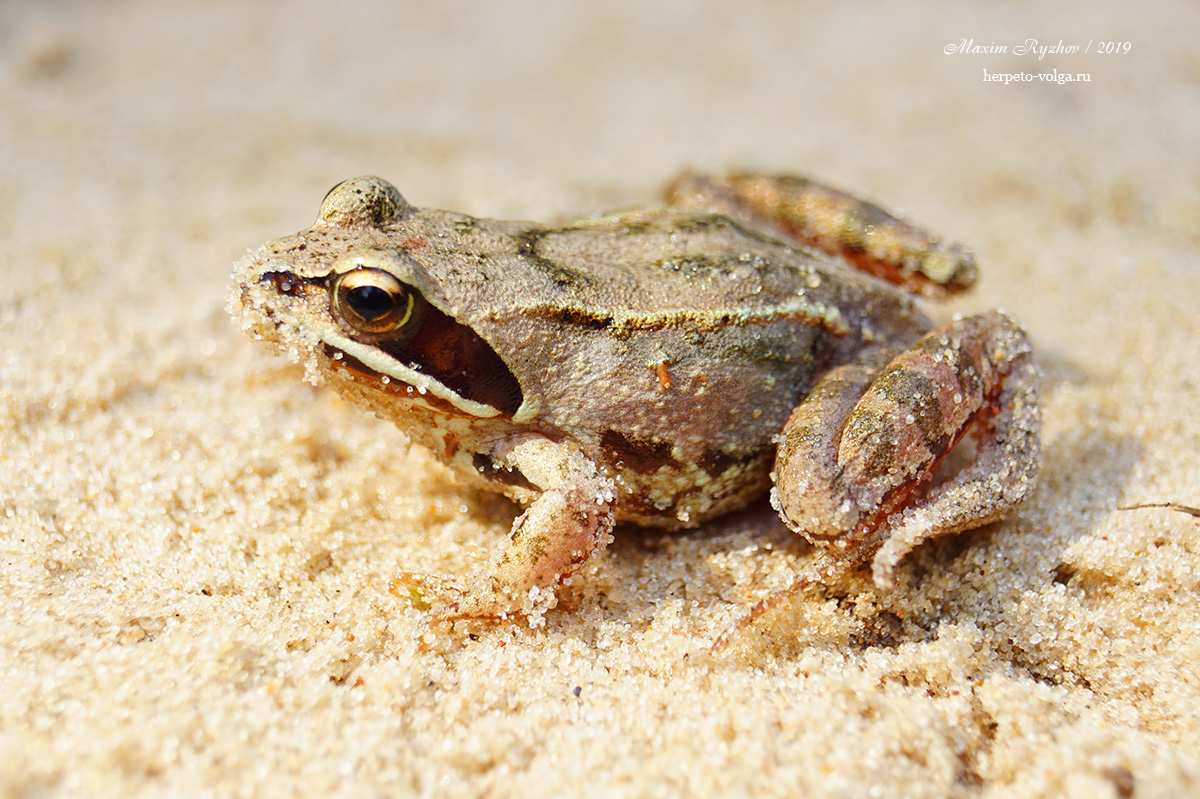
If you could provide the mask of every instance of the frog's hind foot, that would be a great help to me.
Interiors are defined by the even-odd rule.
[[[469,620],[502,622],[521,617],[536,617],[553,608],[556,602],[554,589],[532,588],[517,595],[505,590],[491,575],[480,574],[467,586],[439,576],[404,572],[392,579],[389,589],[394,596],[407,599],[415,609],[428,613],[428,623],[432,626],[441,626]]]
[[[778,450],[772,501],[789,525],[844,563],[862,562],[873,555],[872,579],[880,588],[892,585],[896,566],[907,553],[925,540],[977,527],[1007,517],[1034,489],[1039,463],[1038,373],[1025,333],[1004,313],[993,312],[950,322],[923,337],[875,374],[880,353],[868,351],[858,363],[832,370],[797,409],[784,429],[784,439]],[[974,461],[928,491],[935,469],[967,434],[976,440]]]
[[[790,601],[794,597],[810,588],[825,585],[838,575],[862,561],[847,562],[842,553],[824,552],[793,577],[793,581],[788,587],[772,591],[754,604],[721,633],[713,643],[711,649],[712,653],[719,653],[728,648],[745,631],[755,626],[759,619]]]
[[[400,572],[389,582],[389,592],[394,596],[403,600],[407,600],[414,609],[423,612],[433,611],[436,619],[440,610],[448,608],[456,604],[457,599],[466,595],[467,591],[453,581],[437,575],[412,572]]]
[[[777,454],[772,502],[791,528],[825,549],[788,587],[765,596],[714,643],[715,652],[725,648],[743,630],[808,587],[827,584],[858,565],[872,560],[872,580],[878,588],[892,587],[896,568],[905,555],[926,540],[978,527],[1007,517],[1035,488],[1039,459],[1038,373],[1024,332],[1003,313],[994,312],[952,322],[930,333],[893,359],[885,347],[865,351],[857,361],[830,371],[791,416]],[[976,439],[975,460],[928,491],[934,470],[966,434]]]

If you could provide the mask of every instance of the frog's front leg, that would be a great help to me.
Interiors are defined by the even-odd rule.
[[[872,350],[856,363],[833,370],[821,380],[788,421],[777,454],[772,502],[793,529],[828,549],[825,558],[802,582],[825,578],[843,564],[862,562],[874,553],[873,577],[877,586],[891,585],[895,567],[905,554],[924,540],[976,527],[1005,517],[1033,491],[1039,466],[1038,374],[1026,335],[1009,317],[997,311],[953,321],[925,335],[875,373],[883,356]],[[926,492],[935,468],[967,433],[976,439],[976,460],[943,483]]]
[[[477,576],[458,597],[436,612],[435,621],[444,622],[467,618],[503,618],[512,614],[531,614],[554,606],[554,590],[595,552],[610,543],[615,513],[616,489],[612,479],[601,473],[593,461],[576,448],[533,434],[498,442],[489,455],[496,468],[514,470],[541,493],[513,523],[509,544],[491,569]]]

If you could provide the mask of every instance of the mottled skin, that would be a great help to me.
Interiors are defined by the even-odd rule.
[[[262,246],[237,265],[231,305],[249,330],[305,363],[310,380],[327,383],[397,425],[473,481],[527,504],[498,563],[465,586],[447,588],[437,619],[501,617],[549,608],[555,588],[607,542],[616,520],[666,527],[690,526],[743,506],[767,491],[790,526],[835,552],[809,578],[820,578],[840,562],[858,562],[876,552],[876,581],[887,583],[898,560],[920,540],[1002,518],[1031,491],[1038,463],[1037,378],[1026,337],[1010,318],[994,312],[933,328],[909,296],[850,264],[925,294],[962,288],[975,277],[970,255],[848,195],[794,178],[753,175],[716,180],[686,176],[671,188],[673,205],[558,225],[488,220],[410,206],[389,183],[371,176],[344,182],[329,193],[313,228]],[[933,468],[968,431],[979,439],[977,463],[928,495],[923,492]],[[691,208],[699,199],[723,213]]]

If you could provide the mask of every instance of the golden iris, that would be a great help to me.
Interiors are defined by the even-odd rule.
[[[335,313],[359,334],[380,335],[396,332],[414,320],[414,313],[418,294],[385,270],[363,267],[338,275],[331,288],[331,306]]]

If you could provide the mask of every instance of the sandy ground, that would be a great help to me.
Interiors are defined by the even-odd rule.
[[[1195,5],[1164,2],[1117,14],[1087,3],[932,4],[919,14],[893,4],[689,3],[273,3],[5,2],[0,10],[0,539],[4,612],[0,626],[0,796],[1169,796],[1200,795],[1200,518],[1169,509],[1117,510],[1119,504],[1172,501],[1200,506],[1200,322],[1200,63]],[[762,507],[681,535],[623,529],[538,627],[520,623],[429,632],[419,611],[388,590],[400,570],[463,575],[492,557],[516,511],[505,500],[467,490],[390,427],[300,380],[300,374],[241,334],[223,310],[230,265],[250,247],[309,225],[327,188],[356,173],[388,176],[415,203],[489,216],[549,218],[652,200],[663,180],[685,166],[808,172],[868,194],[976,248],[985,276],[976,292],[937,313],[1004,307],[1028,326],[1045,369],[1044,481],[1035,499],[1010,521],[923,547],[904,564],[895,591],[876,591],[862,574],[805,595],[715,658],[708,646],[743,610],[814,556]],[[948,44],[1018,44],[1028,38],[1093,47],[1089,54],[946,54]],[[983,72],[1089,73],[1090,83],[984,82]],[[1129,53],[1097,54],[1099,41],[1131,42]]]

